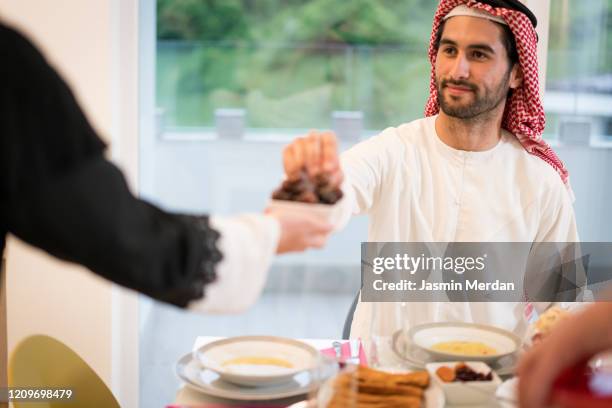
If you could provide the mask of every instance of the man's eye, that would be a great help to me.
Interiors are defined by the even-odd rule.
[[[448,48],[443,49],[443,53],[449,55],[453,55],[457,52],[456,51],[455,49],[451,47],[446,47]]]
[[[483,53],[478,51],[474,51],[472,54],[472,56],[476,59],[483,59],[487,57],[486,54]]]

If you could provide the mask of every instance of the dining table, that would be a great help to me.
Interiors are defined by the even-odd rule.
[[[265,407],[269,408],[282,407],[313,407],[305,402],[308,398],[308,394],[300,395],[287,398],[263,401],[242,401],[220,398],[208,395],[195,389],[184,383],[178,390],[174,402],[166,408],[210,408],[233,407]],[[365,359],[368,366],[387,371],[414,371],[420,368],[411,367],[394,352],[392,345],[393,339],[388,337],[364,340],[360,343],[365,353]],[[518,408],[512,397],[513,391],[505,391],[506,395],[510,394],[510,398],[501,398],[497,395],[492,397],[486,404],[470,408]],[[318,350],[332,350],[335,342],[347,343],[347,340],[333,339],[296,339],[306,343]],[[434,404],[428,403],[424,404],[423,408],[452,408],[456,406],[445,404],[442,389],[429,389],[430,398],[437,400]],[[198,336],[193,343],[192,352],[211,342],[222,339],[224,337]],[[508,388],[515,385],[508,384]]]

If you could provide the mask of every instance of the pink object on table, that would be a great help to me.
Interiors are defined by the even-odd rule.
[[[594,369],[587,364],[586,360],[567,369],[555,380],[551,394],[551,402],[562,408],[581,408],[585,407],[594,408],[607,408],[612,407],[612,373],[604,369]]]
[[[187,404],[181,404],[167,405],[166,408],[286,408],[286,405],[245,405],[235,404],[227,405],[216,403],[212,403],[208,404],[204,403],[198,403],[197,405]]]
[[[341,361],[343,362],[347,360],[351,357],[350,348],[350,342],[343,342],[341,348]],[[364,348],[361,340],[357,340],[359,341],[359,357],[360,365],[367,366],[367,360]],[[323,349],[319,351],[325,355],[329,356],[336,359],[336,350],[332,347],[330,348]]]

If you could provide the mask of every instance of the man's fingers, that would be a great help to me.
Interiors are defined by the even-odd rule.
[[[342,172],[339,167],[335,172],[331,173],[330,177],[330,181],[331,185],[340,187],[339,186],[341,185],[344,178],[343,172]]]
[[[294,143],[294,154],[295,164],[299,171],[305,166],[306,156],[306,137],[299,137]]]
[[[299,169],[296,163],[294,149],[295,151],[295,146],[293,143],[287,146],[286,146],[283,152],[283,164],[286,175],[290,176],[297,172]]]
[[[326,132],[321,135],[321,141],[322,155],[323,161],[322,163],[323,171],[327,172],[331,172],[335,170],[338,166],[338,151],[337,142],[336,138],[334,134],[330,132]]]
[[[310,175],[313,176],[320,172],[321,154],[321,139],[320,135],[316,132],[311,132],[306,140],[305,149],[306,162],[306,167]]]
[[[310,176],[314,176],[323,171],[329,173],[333,174],[339,171],[339,166],[337,142],[333,133],[329,132],[321,132],[311,131],[307,136],[299,137],[284,149],[283,154],[283,166],[287,175],[292,175],[297,173],[303,169],[307,170]],[[341,173],[335,176],[336,183],[339,184],[342,180]]]

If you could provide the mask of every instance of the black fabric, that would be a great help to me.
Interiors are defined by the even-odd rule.
[[[505,8],[519,11],[525,14],[529,19],[534,27],[537,27],[537,19],[536,17],[527,6],[524,5],[521,1],[517,0],[477,0],[481,3],[489,5],[496,8]]]
[[[82,264],[98,274],[121,285],[140,291],[157,299],[181,306],[202,297],[204,285],[214,280],[214,267],[222,257],[215,246],[219,235],[209,227],[207,217],[170,214],[134,197],[130,192],[120,171],[103,156],[105,146],[88,122],[68,87],[34,47],[22,35],[0,24],[0,193],[0,252],[4,246],[5,234],[9,232],[59,258]]]

